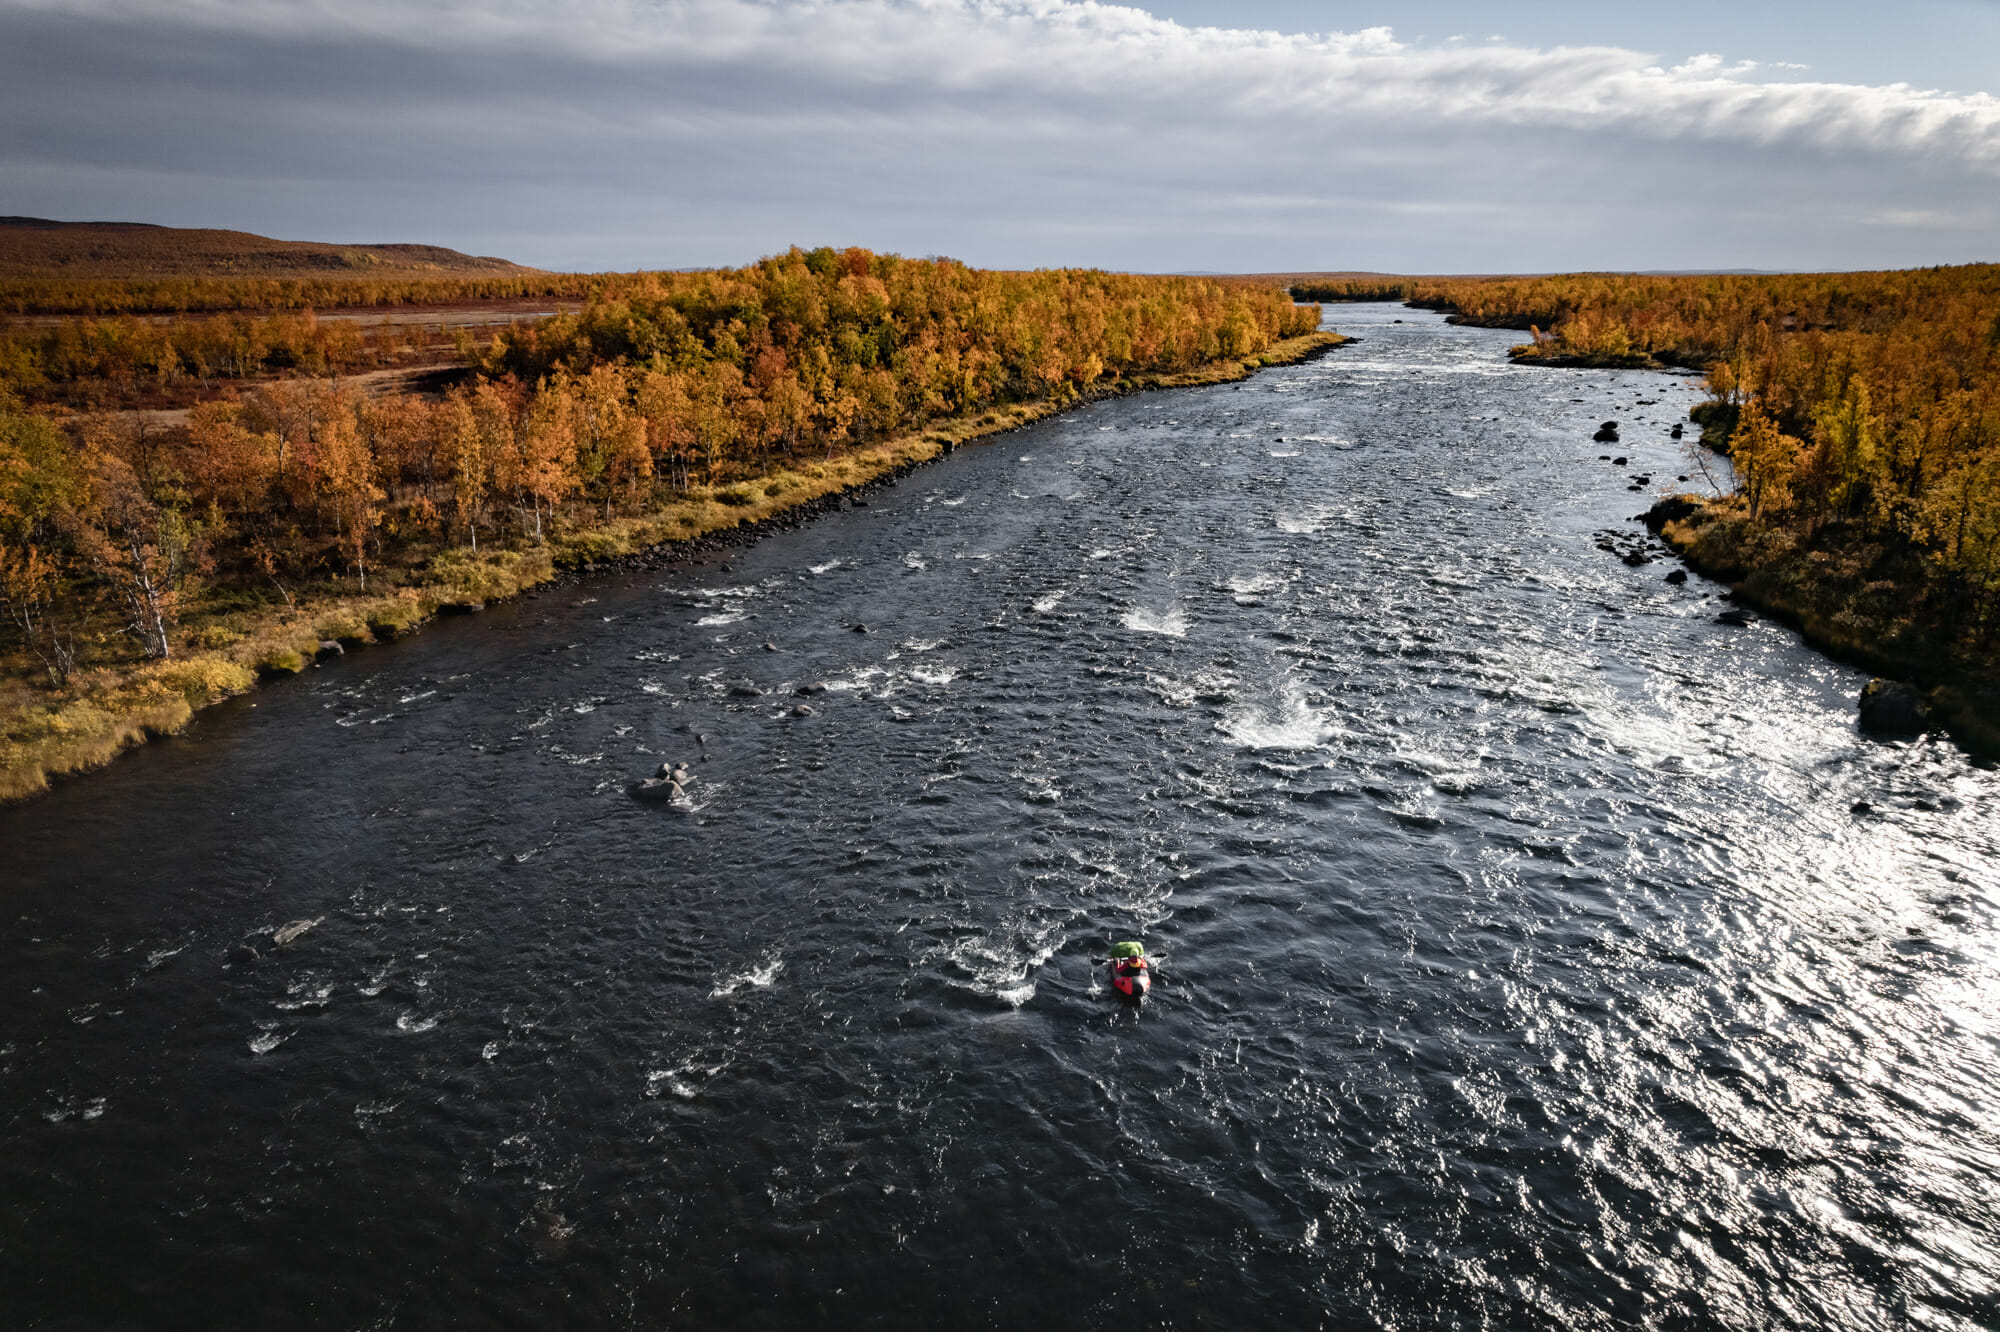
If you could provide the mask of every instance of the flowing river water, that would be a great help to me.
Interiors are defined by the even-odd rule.
[[[1506,334],[1388,306],[1329,307],[1359,345],[1240,384],[1111,400],[961,452],[850,509],[702,566],[608,574],[327,664],[0,818],[0,1312],[10,1328],[1056,1326],[1733,1329],[1993,1326],[2000,1317],[2000,953],[1995,876],[2000,780],[1943,742],[1872,743],[1853,724],[1859,677],[1775,626],[1718,624],[1721,588],[1600,548],[1691,464],[1666,432],[1698,395],[1685,377],[1512,368]],[[1141,1012],[1110,1000],[1093,957],[1131,937],[1160,955],[1159,985]],[[666,758],[693,763],[690,801],[648,805],[625,792]]]

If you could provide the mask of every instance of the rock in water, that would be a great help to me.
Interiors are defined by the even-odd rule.
[[[1685,569],[1677,569],[1665,575],[1665,581],[1670,584],[1678,585],[1686,583],[1688,576]]]
[[[1640,518],[1646,527],[1655,532],[1659,532],[1670,522],[1684,520],[1700,510],[1701,506],[1692,496],[1673,496],[1659,500]]]
[[[1879,678],[1870,681],[1861,693],[1858,704],[1860,729],[1873,734],[1907,736],[1921,734],[1930,726],[1931,710],[1923,693],[1914,686],[1906,683]]]
[[[274,930],[272,935],[274,943],[282,946],[290,944],[307,932],[323,922],[324,917],[293,921]]]

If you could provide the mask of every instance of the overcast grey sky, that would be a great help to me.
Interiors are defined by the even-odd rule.
[[[234,227],[295,239],[430,241],[558,269],[737,264],[798,242],[952,255],[990,267],[1083,264],[1162,271],[1339,268],[1438,271],[1731,267],[1844,268],[2000,260],[2000,1],[1630,5],[1341,0],[1156,0],[1151,9],[1053,0],[501,0],[0,0],[0,213]]]

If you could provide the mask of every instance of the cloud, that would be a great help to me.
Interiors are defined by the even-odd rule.
[[[1865,250],[1870,229],[1957,237],[1991,215],[2000,165],[2000,98],[1765,78],[1756,66],[1705,56],[1668,68],[1627,49],[1401,43],[1387,27],[1310,36],[1181,26],[1130,7],[1054,0],[505,0],[435,4],[253,0],[16,0],[0,3],[0,161],[13,179],[96,198],[123,172],[140,212],[164,175],[238,199],[264,179],[302,200],[353,192],[345,213],[418,221],[443,215],[441,192],[457,189],[557,237],[577,238],[586,263],[618,228],[587,231],[556,193],[630,216],[629,246],[665,231],[698,254],[623,256],[623,263],[718,260],[726,246],[814,239],[803,228],[841,226],[845,239],[967,252],[984,245],[995,262],[1119,261],[1107,252],[1034,254],[1035,244],[1141,232],[1156,263],[1251,236],[1266,254],[1288,227],[1303,240],[1334,225],[1445,239],[1467,225],[1490,229],[1481,245],[1522,240],[1553,224],[1570,240],[1585,217],[1616,230],[1603,193],[1639,157],[1743,194],[1699,204],[1707,225],[1733,236],[1768,235],[1779,192],[1847,219],[1835,250]],[[1869,177],[1911,196],[1867,216],[1844,192]]]

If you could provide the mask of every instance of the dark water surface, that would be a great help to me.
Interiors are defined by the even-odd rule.
[[[1645,506],[1627,475],[1689,472],[1666,430],[1696,397],[1691,381],[1641,373],[1527,371],[1503,364],[1508,335],[1385,306],[1332,308],[1363,344],[1244,384],[1110,401],[955,456],[873,501],[710,566],[564,589],[350,658],[201,718],[190,733],[0,816],[0,1321],[10,1328],[1052,1326],[1496,1328],[1976,1328],[2000,1319],[1998,780],[1941,743],[1871,744],[1852,725],[1859,678],[1774,627],[1717,625],[1716,587],[1621,563],[1595,540]],[[1142,936],[1166,959],[1142,1014],[1110,1002],[1090,957]],[[691,806],[643,806],[622,789],[666,757],[698,760]],[[796,685],[818,680],[817,716],[790,717]],[[1623,423],[1622,445],[1589,442],[1605,417]]]

